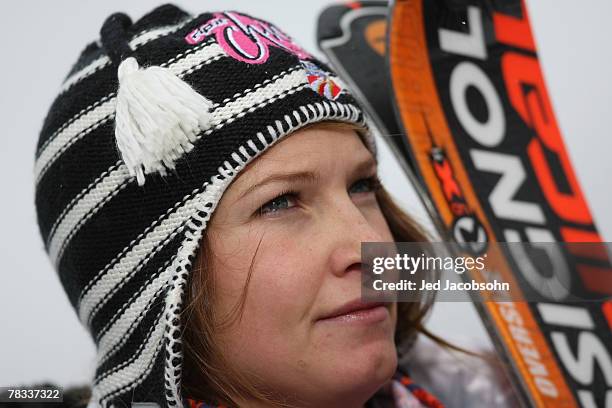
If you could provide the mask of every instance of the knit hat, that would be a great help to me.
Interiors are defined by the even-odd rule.
[[[35,162],[36,204],[39,226],[47,250],[69,298],[82,323],[90,331],[98,349],[91,406],[130,406],[134,402],[153,402],[164,408],[185,405],[181,392],[181,312],[192,265],[203,232],[225,189],[243,168],[279,140],[307,124],[325,121],[342,121],[362,126],[362,139],[374,154],[375,148],[360,108],[330,68],[310,55],[273,24],[236,12],[205,13],[194,17],[171,4],[157,8],[133,24],[126,14],[111,15],[102,26],[100,40],[88,45],[68,75],[45,120],[38,143]]]

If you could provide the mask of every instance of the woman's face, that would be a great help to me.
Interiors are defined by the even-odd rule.
[[[361,406],[394,372],[397,364],[394,337],[396,306],[391,304],[343,315],[339,309],[361,298],[360,246],[363,241],[392,241],[392,235],[374,197],[376,166],[372,156],[354,131],[314,127],[297,132],[281,141],[247,167],[225,192],[207,229],[213,256],[211,260],[217,288],[216,307],[218,318],[231,314],[239,301],[251,272],[242,316],[217,335],[225,356],[233,366],[258,377],[260,383],[284,396],[291,396],[316,407],[337,406]]]

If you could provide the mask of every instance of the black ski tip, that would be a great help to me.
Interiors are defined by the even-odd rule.
[[[342,31],[338,22],[347,11],[351,9],[350,7],[343,3],[343,4],[332,5],[324,9],[319,15],[317,23],[317,43],[319,44],[324,40],[338,37],[342,35]]]
[[[369,1],[351,1],[339,2],[324,9],[319,15],[317,23],[317,43],[320,47],[321,42],[328,39],[340,37],[342,34],[342,30],[340,26],[340,20],[342,19],[343,15],[352,10],[366,7],[381,6],[389,6],[389,1],[381,1],[371,0]]]

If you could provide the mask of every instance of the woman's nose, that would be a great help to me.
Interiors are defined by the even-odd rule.
[[[334,210],[330,215],[328,232],[332,238],[330,244],[330,262],[333,273],[339,276],[343,275],[351,270],[355,269],[355,265],[361,265],[362,261],[361,254],[361,246],[362,242],[380,242],[384,240],[381,235],[360,209],[349,198],[348,203],[345,201],[334,206]]]

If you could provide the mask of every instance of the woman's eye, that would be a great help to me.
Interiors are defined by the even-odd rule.
[[[283,210],[291,208],[295,205],[295,199],[294,194],[286,193],[271,200],[262,206],[259,210],[259,215],[270,215],[275,214]]]
[[[361,179],[356,182],[350,187],[349,192],[350,194],[367,193],[372,192],[376,190],[378,185],[377,179],[374,177],[370,177],[372,178],[367,178]]]

